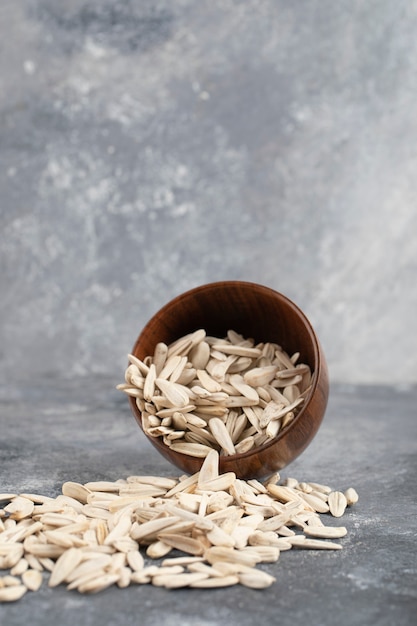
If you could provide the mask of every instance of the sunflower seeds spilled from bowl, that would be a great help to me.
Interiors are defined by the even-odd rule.
[[[114,481],[92,481],[85,484],[69,481],[62,484],[62,493],[55,498],[31,493],[0,493],[0,570],[9,570],[0,579],[0,602],[17,601],[28,591],[38,591],[49,572],[49,588],[64,584],[67,589],[87,594],[96,593],[115,585],[123,589],[131,585],[150,584],[171,589],[186,587],[199,589],[240,585],[258,589],[269,587],[275,580],[274,576],[256,567],[259,563],[272,563],[278,561],[281,551],[293,549],[340,550],[343,544],[336,542],[347,534],[346,527],[323,523],[320,514],[338,518],[359,499],[352,486],[344,492],[336,491],[325,485],[288,478],[281,483],[277,473],[263,481],[237,479],[233,472],[219,474],[219,453],[211,448],[199,472],[191,476],[169,477],[137,475]]]
[[[144,433],[150,437],[158,437],[174,451],[192,456],[204,458],[212,448],[225,456],[246,452],[271,440],[292,421],[300,410],[311,388],[312,373],[308,364],[298,363],[299,352],[289,356],[279,345],[271,342],[255,344],[254,339],[248,339],[230,329],[225,338],[209,337],[202,328],[167,345],[161,342],[156,345],[154,352],[142,361],[132,354],[128,354],[129,364],[125,372],[125,382],[116,387],[134,399],[140,412]]]

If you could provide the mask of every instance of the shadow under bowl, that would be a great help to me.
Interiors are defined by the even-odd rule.
[[[197,287],[178,296],[169,302],[152,317],[143,329],[133,347],[132,354],[142,360],[153,353],[157,342],[169,343],[202,327],[211,336],[224,337],[231,328],[247,338],[253,338],[255,343],[272,342],[279,344],[289,355],[300,352],[299,362],[308,364],[313,374],[311,388],[300,410],[293,420],[269,442],[245,453],[228,456],[220,456],[220,473],[234,471],[238,478],[247,479],[265,477],[285,467],[303,452],[318,431],[326,410],[329,392],[328,370],[324,354],[317,336],[306,316],[290,299],[278,292],[260,284],[240,281],[221,281]],[[194,457],[174,451],[164,444],[161,438],[148,437],[152,444],[162,455],[178,468],[189,474],[198,472],[204,459]],[[142,428],[141,415],[134,398],[129,397],[130,406],[137,423]]]

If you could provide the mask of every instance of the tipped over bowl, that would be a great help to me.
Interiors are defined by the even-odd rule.
[[[325,413],[329,391],[328,371],[324,354],[318,338],[311,324],[300,308],[284,295],[266,286],[245,281],[222,281],[199,286],[176,297],[160,309],[143,328],[132,349],[132,355],[141,361],[153,355],[158,343],[169,345],[181,338],[200,329],[204,329],[209,337],[224,338],[230,329],[246,338],[253,338],[255,345],[267,343],[278,344],[289,356],[299,353],[298,362],[307,365],[312,373],[310,383],[304,394],[303,402],[291,421],[280,430],[277,435],[245,452],[220,456],[220,472],[235,472],[238,478],[246,479],[266,477],[286,466],[302,453],[317,433]],[[161,437],[148,437],[152,444],[162,455],[178,468],[190,474],[199,470],[204,459],[180,452],[165,443]],[[137,422],[143,431],[142,411],[138,407],[135,397],[129,396],[130,407]]]

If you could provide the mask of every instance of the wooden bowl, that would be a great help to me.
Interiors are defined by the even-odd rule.
[[[229,329],[239,332],[246,338],[252,337],[257,342],[276,342],[289,354],[300,352],[299,362],[308,363],[313,373],[311,389],[300,411],[288,426],[269,442],[242,454],[220,457],[220,472],[234,471],[239,478],[262,478],[282,469],[303,452],[315,435],[323,419],[327,404],[329,389],[328,371],[324,355],[318,339],[310,323],[302,311],[285,296],[265,286],[248,282],[234,281],[223,281],[200,286],[176,297],[156,313],[145,326],[133,347],[132,354],[143,360],[148,355],[152,355],[157,342],[169,343],[189,333],[201,328],[205,329],[208,335],[224,337]],[[149,437],[150,441],[161,454],[181,470],[190,474],[199,470],[204,460],[173,451],[163,443],[162,439]],[[138,424],[142,429],[141,416],[134,398],[129,397],[131,409]]]

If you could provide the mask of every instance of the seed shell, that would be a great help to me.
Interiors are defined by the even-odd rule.
[[[0,587],[0,602],[11,602],[19,600],[27,591],[27,587],[22,584],[20,585],[4,587]]]

